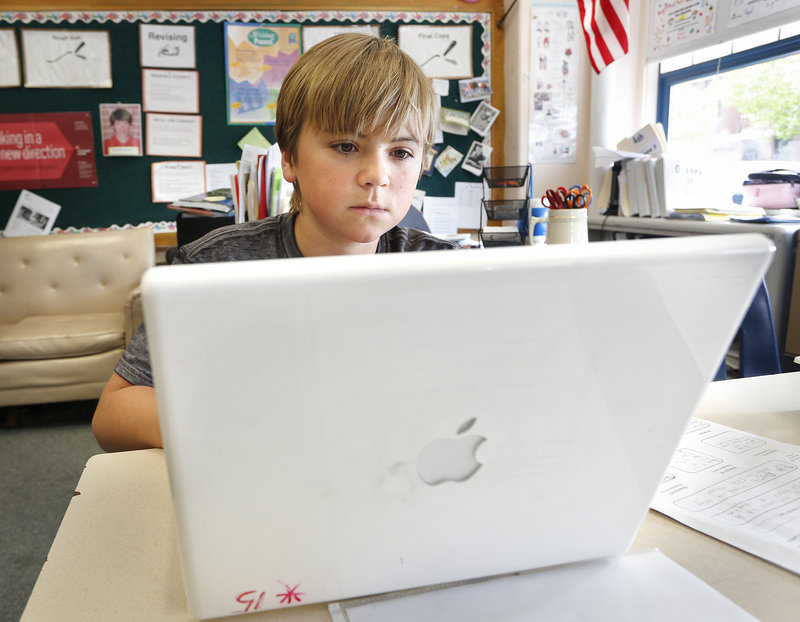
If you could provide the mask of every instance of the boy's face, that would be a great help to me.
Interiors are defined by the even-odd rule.
[[[127,141],[130,135],[131,125],[128,121],[120,120],[115,120],[111,126],[113,131],[118,139],[123,142]]]
[[[283,175],[288,182],[299,182],[302,203],[295,225],[295,234],[299,248],[305,256],[317,255],[374,253],[379,237],[398,223],[408,211],[420,173],[423,156],[423,147],[406,127],[398,135],[386,138],[375,135],[339,135],[305,126],[300,133],[293,162],[283,156]]]

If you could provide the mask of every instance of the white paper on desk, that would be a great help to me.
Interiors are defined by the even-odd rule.
[[[209,191],[222,188],[231,188],[231,176],[236,174],[238,170],[236,163],[227,163],[207,164],[205,168],[205,173],[206,191]]]
[[[457,205],[457,227],[463,229],[473,229],[478,230],[481,226],[481,222],[483,190],[483,184],[474,182],[455,182],[455,187],[454,194]]]
[[[651,508],[693,528],[796,573],[800,575],[800,446],[779,442],[700,419],[693,419],[683,437],[662,483],[651,504]]]
[[[458,212],[456,199],[451,197],[437,197],[426,195],[424,202],[424,206],[423,215],[433,234],[449,234],[457,232],[458,224],[457,220]]]
[[[241,162],[247,162],[252,169],[255,169],[259,155],[266,155],[270,153],[270,147],[259,147],[249,144],[244,144],[242,151]],[[278,157],[280,157],[280,153],[278,149]],[[275,143],[275,146],[277,150],[277,143]]]
[[[329,605],[333,622],[416,622],[421,619],[440,622],[550,622],[584,620],[596,622],[656,621],[706,622],[710,620],[724,620],[728,622],[754,622],[754,617],[658,551],[652,550],[613,558],[566,565],[439,589],[426,590],[404,596],[370,599]]]

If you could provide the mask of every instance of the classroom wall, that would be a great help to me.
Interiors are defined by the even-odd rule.
[[[96,149],[99,183],[97,189],[69,189],[33,190],[62,205],[62,213],[70,209],[72,218],[58,218],[56,226],[103,226],[150,221],[174,220],[176,212],[150,201],[149,174],[141,180],[134,170],[142,168],[143,161],[154,158],[106,158]],[[112,46],[114,85],[113,92],[102,93],[105,89],[75,90],[74,97],[61,99],[62,91],[55,96],[40,89],[6,89],[2,96],[13,90],[28,99],[19,106],[2,108],[2,112],[78,110],[72,104],[77,97],[93,97],[101,103],[115,102],[134,103],[141,101],[140,85],[121,93],[125,63],[138,74],[141,70],[138,61],[138,25],[131,24],[126,34],[124,47]],[[491,15],[491,73],[494,92],[491,103],[502,111],[492,130],[491,143],[494,148],[491,164],[500,165],[505,162],[502,139],[506,115],[504,108],[503,43],[502,33],[493,27],[502,12],[501,0],[480,0],[476,2],[429,1],[411,3],[412,9],[430,15],[447,12],[466,14],[478,13]],[[212,118],[204,108],[205,100],[224,98],[224,84],[214,90],[204,78],[198,57],[202,90],[200,113],[204,115],[202,159],[210,163],[236,160],[235,140],[251,128],[240,126],[226,126],[224,115]],[[12,0],[1,7],[2,11],[22,10],[30,14],[40,9],[45,15],[56,15],[60,12],[108,11],[92,0],[74,3],[55,0],[45,7]],[[477,177],[455,170],[446,181],[436,171],[431,178],[423,178],[421,186],[433,196],[447,196],[455,181],[478,181]],[[345,11],[355,9],[389,11],[394,7],[381,3],[379,7],[363,3],[344,5],[324,0],[320,2],[305,3],[293,8],[304,11],[321,11],[335,8]],[[222,42],[215,39],[222,24],[204,24],[197,31],[198,55],[213,42],[222,50]],[[205,1],[191,3],[178,0],[153,10],[160,10],[222,10],[225,6]],[[0,226],[5,223],[19,191],[2,191],[0,197]],[[270,2],[236,2],[236,10],[275,11],[278,7]],[[123,0],[115,3],[114,11],[124,16],[127,9],[143,13],[147,9],[138,2]],[[75,24],[48,21],[41,25],[51,28],[75,27]],[[214,69],[214,75],[223,71],[224,59],[220,56]],[[79,108],[88,110],[97,118],[97,102]],[[95,145],[100,145],[99,121],[95,118]],[[269,140],[274,140],[272,126],[264,126],[263,132]],[[109,28],[111,24],[91,22],[87,28]],[[120,216],[121,204],[132,204],[125,217]],[[212,31],[210,40],[201,42],[201,31]],[[16,23],[15,28],[36,27],[35,23]],[[473,46],[473,56],[481,54],[479,41]],[[456,102],[457,89],[451,85],[451,98]],[[47,109],[42,108],[42,95],[47,95]],[[409,3],[404,3],[398,10],[409,12]],[[481,138],[470,132],[469,141]],[[176,158],[158,157],[160,161]],[[121,27],[114,25],[114,30],[122,31]],[[89,202],[81,199],[90,195]]]

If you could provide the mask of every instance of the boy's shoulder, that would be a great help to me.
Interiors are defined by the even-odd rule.
[[[431,250],[439,250],[458,249],[459,247],[457,243],[439,238],[430,233],[416,229],[396,226],[383,235],[379,243],[378,252],[409,252]]]
[[[225,226],[213,230],[201,238],[181,247],[173,263],[198,263],[279,258],[301,256],[293,235],[294,213],[286,213],[277,216],[255,221]]]

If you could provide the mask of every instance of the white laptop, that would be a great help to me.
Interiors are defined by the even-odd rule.
[[[161,267],[149,270],[143,281],[145,312],[189,607],[194,617],[205,618],[315,603],[622,554],[628,550],[684,428],[720,362],[772,257],[772,244],[762,235],[748,234],[572,245],[278,260]]]

